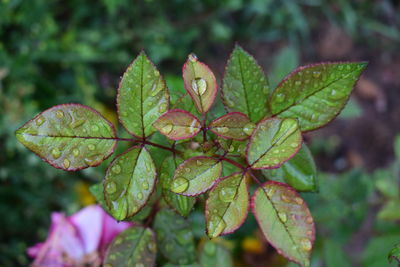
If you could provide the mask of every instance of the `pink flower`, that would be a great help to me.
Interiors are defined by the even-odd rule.
[[[108,245],[117,234],[131,226],[131,223],[123,222],[118,222],[110,216],[98,205],[91,205],[68,217],[61,213],[56,212],[52,214],[51,218],[52,222],[47,240],[43,243],[39,243],[27,249],[27,254],[35,259],[31,266],[61,267],[80,266],[100,266],[101,262]]]

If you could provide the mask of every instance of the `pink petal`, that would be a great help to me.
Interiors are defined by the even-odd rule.
[[[70,222],[75,225],[84,247],[85,254],[88,254],[97,251],[99,247],[102,233],[102,219],[104,212],[100,206],[96,205],[93,205],[86,207],[73,215],[69,218]]]

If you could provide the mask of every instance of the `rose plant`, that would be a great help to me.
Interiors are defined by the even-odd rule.
[[[193,235],[186,219],[196,202],[203,203],[206,223],[206,233],[211,238],[232,233],[242,225],[251,209],[267,241],[284,257],[303,266],[309,266],[315,235],[315,225],[311,214],[299,191],[317,191],[316,168],[311,154],[303,140],[303,133],[323,127],[337,116],[345,105],[356,82],[366,66],[366,62],[333,62],[314,64],[297,68],[272,90],[263,71],[254,58],[240,47],[236,45],[227,63],[220,94],[215,74],[192,53],[183,66],[184,94],[174,89],[169,91],[163,78],[144,52],[140,53],[122,76],[116,99],[119,120],[131,138],[118,137],[114,126],[92,108],[78,104],[58,105],[44,111],[17,130],[16,135],[19,141],[54,167],[69,171],[75,171],[98,165],[112,154],[119,142],[128,142],[132,147],[116,157],[109,166],[102,183],[92,186],[92,192],[107,213],[119,221],[134,220],[139,223],[117,235],[108,249],[103,266],[155,266],[157,253],[173,264],[211,264],[201,253],[218,249],[209,243],[204,244],[199,257],[195,256]],[[258,187],[250,197],[249,185]],[[219,94],[223,101],[216,101]]]

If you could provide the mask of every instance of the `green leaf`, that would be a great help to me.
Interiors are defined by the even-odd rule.
[[[156,177],[156,170],[152,158],[145,148],[141,147],[134,147],[117,157],[108,167],[105,179],[103,183],[106,203],[113,217],[118,220],[122,220],[136,214],[146,203],[153,190]]]
[[[366,66],[366,62],[355,62],[353,63],[324,63],[311,65],[298,68],[285,78],[278,86],[273,93],[270,100],[271,110],[273,114],[283,118],[298,118],[301,130],[306,131],[313,130],[323,126],[328,123],[338,115],[345,105],[354,86],[360,75]]]
[[[234,266],[230,253],[223,246],[212,241],[206,241],[204,244],[200,254],[200,265],[203,267],[215,266],[222,267],[232,267]]]
[[[295,119],[288,119],[271,118],[263,120],[259,123],[254,131],[248,144],[246,152],[248,163],[255,169],[277,168],[287,161],[297,153],[301,147],[302,143],[302,138],[298,123]]]
[[[70,171],[74,171],[98,165],[113,153],[116,145],[116,134],[113,125],[109,122],[96,111],[89,107],[78,104],[66,104],[52,107],[39,114],[16,131],[16,137],[22,144],[42,158],[54,167]]]
[[[396,260],[399,265],[400,263],[400,244],[398,244],[389,252],[388,259],[391,264],[394,261],[392,260]]]
[[[399,243],[400,238],[400,234],[391,233],[393,234],[388,234],[374,237],[369,240],[362,254],[360,266],[365,267],[376,267],[387,266],[388,264],[387,254],[395,245]]]
[[[189,264],[195,262],[195,244],[192,231],[188,222],[171,210],[167,209],[163,209],[157,213],[154,223],[154,229],[157,234],[157,241],[159,245],[159,249],[164,256],[172,263],[179,264]]]
[[[245,220],[247,216],[249,205],[249,195],[246,182],[248,175],[247,173],[239,172],[223,178],[216,184],[210,192],[206,204],[205,213],[207,229],[207,233],[210,238],[214,238],[220,235],[228,234],[233,232],[241,226]]]
[[[139,226],[135,226],[120,233],[113,241],[110,245],[107,251],[103,264],[104,267],[117,266],[121,267],[138,266],[155,266],[155,262],[157,249],[155,236],[151,229]]]
[[[197,109],[201,113],[206,113],[211,107],[214,102],[217,92],[218,88],[215,77],[213,73],[206,64],[200,62],[194,54],[190,54],[188,58],[183,67],[183,76],[185,88],[191,97]]]
[[[285,163],[278,169],[266,170],[262,170],[262,172],[265,176],[271,180],[282,182],[286,183],[298,191],[317,191],[317,183],[316,178],[317,172],[315,163],[311,153],[307,146],[303,142],[303,144],[299,152],[291,159]]]
[[[160,175],[160,181],[162,188],[164,200],[169,204],[169,206],[175,210],[181,215],[185,217],[188,216],[194,205],[196,201],[196,197],[190,197],[177,194],[170,191],[171,183],[173,178],[174,172],[177,167],[182,161],[180,158],[171,156],[166,158],[163,162],[161,166]]]
[[[224,139],[219,137],[217,140],[218,144],[224,151],[228,156],[231,155],[246,157],[246,149],[248,142],[248,140],[244,141],[240,141],[231,139]]]
[[[192,196],[197,195],[203,193],[212,187],[216,181],[220,177],[222,170],[222,165],[221,161],[213,158],[203,156],[199,156],[188,159],[178,166],[175,172],[174,177],[171,183],[171,191],[180,194],[188,196]]]
[[[396,221],[400,220],[400,199],[391,199],[385,203],[381,209],[378,214],[378,218],[381,219],[385,220]]]
[[[253,131],[256,126],[254,123],[250,122],[249,118],[245,114],[238,112],[232,112],[216,119],[210,123],[209,128],[210,130],[219,136],[229,139],[242,140],[249,138]]]
[[[294,189],[284,184],[271,181],[262,185],[253,195],[251,204],[253,212],[262,231],[268,242],[276,248],[278,252],[290,260],[300,264],[302,266],[309,266],[311,260],[309,260],[315,236],[315,226],[309,210],[304,201]]]
[[[169,111],[161,116],[153,125],[162,134],[173,140],[178,140],[192,138],[200,132],[201,128],[201,124],[199,120],[194,116],[190,113],[184,110],[175,109]]]
[[[160,116],[168,110],[169,102],[169,94],[165,82],[158,71],[145,54],[143,51],[139,55],[128,68],[122,78],[118,91],[117,99],[118,115],[121,122],[128,132],[137,137],[146,137],[152,134],[155,130],[152,125]]]
[[[229,111],[239,111],[248,115],[251,121],[256,122],[269,114],[267,102],[269,94],[269,88],[267,79],[261,67],[257,64],[256,60],[239,46],[236,45],[227,63],[223,83],[222,94],[225,104]]]

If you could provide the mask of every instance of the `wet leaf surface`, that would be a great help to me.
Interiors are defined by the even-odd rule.
[[[250,122],[249,118],[245,114],[238,112],[233,112],[225,115],[216,119],[210,123],[209,128],[210,130],[219,136],[223,137],[223,138],[239,140],[244,140],[250,137],[252,133],[256,126],[254,123]]]

